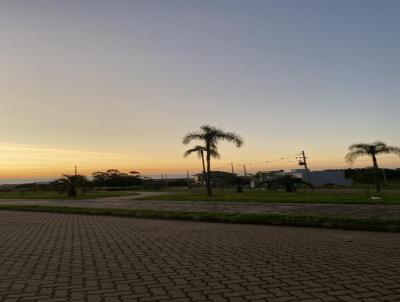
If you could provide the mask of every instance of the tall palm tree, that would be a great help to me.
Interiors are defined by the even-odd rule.
[[[372,158],[374,174],[374,179],[376,187],[376,191],[379,192],[381,190],[379,178],[379,168],[377,160],[377,155],[382,154],[395,154],[400,155],[400,148],[393,146],[389,146],[385,143],[380,141],[376,141],[375,143],[369,144],[362,143],[354,144],[349,147],[349,151],[345,158],[349,163],[354,162],[358,157],[365,156],[369,156]]]
[[[191,132],[184,136],[183,140],[183,144],[187,144],[194,140],[198,140],[203,142],[206,154],[207,172],[206,183],[207,193],[210,197],[212,195],[211,182],[211,159],[213,151],[217,151],[218,143],[221,141],[225,141],[234,143],[237,147],[241,147],[243,145],[243,141],[240,136],[232,132],[225,132],[224,130],[208,125],[201,126],[199,131]]]
[[[206,174],[206,169],[205,165],[204,152],[206,152],[206,148],[202,146],[198,145],[194,147],[186,151],[185,150],[184,157],[186,157],[193,153],[197,153],[198,157],[202,160],[202,168],[203,180],[202,182],[204,187],[205,184],[207,175]],[[220,155],[217,150],[212,149],[210,150],[211,154],[211,157],[216,158],[220,158]]]

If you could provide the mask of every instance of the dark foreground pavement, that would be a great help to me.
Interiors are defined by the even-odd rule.
[[[400,238],[399,234],[321,229],[189,222],[59,214],[0,211],[0,301],[240,301],[400,301]]]

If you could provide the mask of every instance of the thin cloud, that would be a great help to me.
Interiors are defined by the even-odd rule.
[[[29,152],[32,157],[32,153],[41,154],[46,154],[74,156],[93,156],[97,158],[101,158],[118,160],[123,160],[128,159],[128,156],[120,153],[102,152],[88,150],[72,149],[59,148],[49,147],[40,147],[32,145],[17,144],[5,143],[0,143],[0,151],[17,152],[22,153]]]

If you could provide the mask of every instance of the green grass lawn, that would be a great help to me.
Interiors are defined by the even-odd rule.
[[[400,191],[390,191],[379,194],[374,193],[368,194],[359,190],[339,190],[335,189],[329,190],[317,190],[306,192],[297,192],[293,193],[279,192],[270,192],[254,190],[246,190],[242,193],[238,193],[232,190],[216,190],[213,196],[209,197],[203,192],[196,189],[192,191],[171,192],[155,196],[147,196],[140,199],[145,200],[181,201],[216,201],[239,202],[271,202],[294,203],[323,203],[346,204],[400,204]],[[371,199],[371,196],[378,196],[382,199]]]
[[[117,216],[139,218],[167,219],[197,221],[213,222],[232,223],[259,224],[294,226],[333,228],[360,230],[400,232],[400,219],[372,218],[351,218],[332,216],[324,216],[314,215],[310,216],[300,215],[274,214],[240,213],[197,212],[158,211],[134,209],[117,209],[95,208],[71,207],[48,206],[30,205],[0,205],[0,210],[47,212],[53,213],[76,214]]]
[[[78,191],[78,197],[68,197],[66,193],[61,194],[56,191],[36,191],[38,192],[30,191],[26,192],[16,191],[11,192],[0,192],[0,199],[88,199],[109,197],[113,197],[128,196],[137,195],[138,193],[126,191],[87,191],[83,193]]]

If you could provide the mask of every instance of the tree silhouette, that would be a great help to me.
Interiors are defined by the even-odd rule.
[[[57,181],[57,182],[64,185],[68,186],[68,196],[71,197],[76,197],[77,195],[77,187],[80,186],[84,186],[88,184],[89,182],[85,176],[81,175],[62,175],[64,176]]]
[[[116,169],[110,169],[104,172],[96,172],[92,173],[93,179],[92,183],[96,186],[115,187],[126,187],[134,185],[140,185],[144,182],[139,172],[137,171],[130,171],[129,174],[120,171]]]
[[[211,182],[211,158],[213,155],[213,151],[217,151],[218,143],[221,141],[225,141],[233,143],[238,147],[240,147],[244,144],[242,138],[238,135],[232,132],[225,132],[224,130],[208,125],[201,126],[199,131],[191,132],[184,136],[183,140],[183,144],[189,144],[193,140],[203,141],[206,154],[207,172],[206,183],[207,193],[208,197],[212,195]]]
[[[193,153],[197,153],[198,157],[202,160],[202,162],[203,186],[204,186],[207,177],[206,172],[205,161],[204,156],[204,152],[206,152],[206,148],[202,146],[198,145],[194,147],[186,151],[185,150],[184,157],[186,157]],[[212,149],[210,150],[211,154],[211,157],[216,158],[220,158],[220,156],[217,150]]]
[[[280,187],[286,190],[286,192],[293,192],[297,191],[297,186],[302,184],[308,186],[308,187],[312,187],[309,183],[303,180],[302,179],[289,174],[285,174],[287,175],[280,175],[274,178],[273,180],[269,181],[270,182],[270,186],[275,187],[273,186]]]
[[[376,187],[376,191],[379,192],[381,191],[379,176],[379,168],[377,160],[377,155],[382,154],[395,154],[400,155],[400,148],[393,146],[389,146],[385,143],[380,141],[376,141],[375,143],[369,144],[362,143],[354,144],[349,147],[349,151],[345,158],[347,162],[352,163],[359,157],[364,156],[369,156],[372,158],[374,174],[374,179]]]

